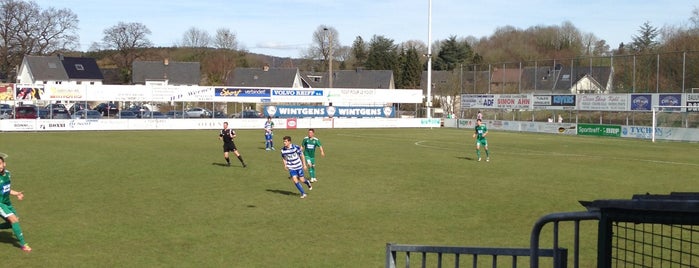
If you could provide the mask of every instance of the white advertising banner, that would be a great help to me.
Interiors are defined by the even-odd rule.
[[[495,95],[491,94],[484,95],[462,94],[461,97],[461,102],[462,108],[495,108]]]
[[[86,100],[109,101],[134,101],[153,100],[151,88],[143,86],[123,85],[101,85],[103,86],[93,87],[86,91]]]
[[[699,94],[686,94],[685,103],[684,105],[687,106],[692,106],[686,109],[687,112],[699,112]]]
[[[327,88],[326,91],[327,103],[333,102],[333,105],[348,106],[355,105],[374,106],[379,106],[385,104],[377,96],[377,89],[349,89],[331,88]]]
[[[78,101],[87,100],[86,89],[84,85],[44,85],[43,100],[49,100]]]
[[[423,93],[421,89],[404,89],[400,90],[384,89],[376,89],[376,97],[381,100],[385,103],[422,103],[423,99]]]
[[[271,89],[271,102],[300,102],[323,103],[329,100],[322,89],[303,89],[281,88],[277,88],[275,89]]]
[[[151,86],[147,87],[145,86],[141,86],[143,91],[150,91],[151,101],[161,101],[165,102],[174,101],[179,101],[185,97],[183,87],[175,86]],[[200,88],[197,85],[196,88]],[[192,86],[187,88],[193,88]]]
[[[220,119],[12,119],[0,120],[0,131],[79,131],[102,130],[193,130],[221,129],[224,122],[229,122],[229,126],[233,129],[261,129],[266,119],[262,118],[252,119],[239,119]],[[273,120],[280,129],[285,127],[291,129],[300,128],[304,129],[311,128],[415,128],[440,127],[440,118],[365,118],[300,118],[291,120],[277,118]],[[293,126],[287,122],[296,122]]]
[[[496,95],[494,108],[505,109],[517,109],[517,110],[521,109],[532,110],[532,105],[531,96],[526,94],[503,94],[501,95]]]
[[[178,98],[172,99],[172,101],[190,101],[194,102],[199,101],[203,101],[210,102],[214,100],[214,87],[203,87],[193,86],[191,87],[180,87],[180,93],[175,97],[182,97]],[[165,101],[170,101],[168,100],[162,100]]]
[[[629,94],[611,94],[607,95],[601,94],[579,94],[577,100],[578,98],[578,105],[577,103],[578,110],[608,111],[626,111],[630,109]]]

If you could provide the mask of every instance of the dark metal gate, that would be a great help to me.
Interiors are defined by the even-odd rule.
[[[699,193],[672,193],[668,195],[634,195],[631,200],[600,200],[589,202],[581,202],[588,210],[599,211],[601,216],[598,227],[598,267],[699,267]]]
[[[588,210],[579,212],[553,213],[540,218],[535,224],[531,234],[530,248],[447,247],[443,246],[411,245],[387,244],[385,268],[394,268],[401,259],[398,254],[405,254],[403,260],[406,268],[419,263],[419,267],[441,267],[445,262],[459,268],[464,258],[472,259],[472,267],[483,267],[479,260],[489,259],[493,267],[498,267],[502,264],[516,268],[519,260],[528,258],[530,267],[535,268],[539,267],[541,257],[551,258],[550,264],[554,267],[567,267],[570,256],[574,268],[580,267],[580,221],[598,220],[597,241],[597,264],[598,268],[621,267],[681,267],[694,268],[699,267],[699,193],[672,193],[668,195],[635,195],[629,200],[600,200],[579,202]],[[568,249],[559,246],[560,224],[564,222],[573,222],[573,243],[572,256],[568,255]],[[553,244],[551,249],[540,249],[540,238],[542,230],[548,224],[553,224]],[[490,258],[478,258],[484,255]]]

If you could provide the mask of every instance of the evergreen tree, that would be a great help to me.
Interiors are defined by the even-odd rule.
[[[638,30],[639,35],[633,36],[632,41],[633,39],[632,46],[633,50],[640,53],[653,51],[658,45],[656,38],[659,34],[658,28],[652,26],[649,22],[645,22]]]
[[[415,47],[409,47],[405,52],[403,58],[404,59],[402,67],[401,78],[401,87],[399,88],[414,89],[419,88],[420,84],[421,74],[423,69],[420,61],[420,57],[418,52]]]
[[[354,60],[354,64],[353,67],[355,68],[360,67],[364,67],[366,63],[368,55],[366,44],[361,36],[357,36],[352,46],[351,51],[352,56]]]
[[[369,50],[365,67],[371,70],[397,70],[398,65],[399,61],[399,55],[397,51],[397,46],[395,45],[393,40],[382,36],[377,36],[375,35],[370,42],[369,46]]]
[[[467,42],[461,42],[457,41],[455,36],[451,36],[446,40],[442,41],[438,55],[435,61],[434,70],[447,70],[451,71],[458,67],[462,64],[467,64],[471,61],[473,56],[473,52],[470,46]]]

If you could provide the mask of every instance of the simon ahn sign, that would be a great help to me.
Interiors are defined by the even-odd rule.
[[[357,107],[335,106],[267,106],[264,110],[265,116],[284,118],[320,117],[336,117],[375,118],[379,117],[384,118],[394,117],[394,111],[393,107]]]

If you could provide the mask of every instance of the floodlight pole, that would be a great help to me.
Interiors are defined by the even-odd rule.
[[[655,139],[656,123],[656,111],[659,110],[659,107],[652,107],[652,121],[651,138],[653,143],[655,143]]]
[[[328,79],[328,88],[332,88],[333,86],[333,39],[332,32],[333,31],[328,28],[324,28],[325,31],[327,31],[328,43],[329,48],[328,61],[329,59],[328,66],[329,71],[328,74],[329,78]]]
[[[427,79],[426,88],[427,86],[426,106],[427,118],[431,118],[431,108],[432,104],[431,97],[431,90],[432,84],[431,80],[432,68],[432,59],[431,42],[432,36],[431,23],[431,19],[432,1],[428,0],[428,43],[427,41],[428,47],[427,56],[428,60],[427,65]]]

